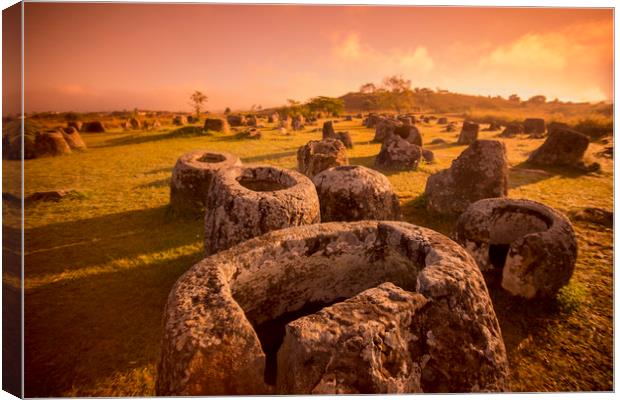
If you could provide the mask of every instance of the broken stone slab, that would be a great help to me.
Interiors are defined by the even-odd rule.
[[[505,144],[496,140],[476,140],[461,153],[452,163],[450,168],[442,170],[430,176],[427,180],[425,191],[427,199],[427,209],[433,213],[448,215],[457,215],[461,213],[472,203],[481,199],[488,198],[503,197],[507,195],[508,189],[508,167]]]
[[[418,146],[409,142],[397,135],[392,135],[384,141],[382,145],[379,153],[375,159],[375,167],[386,170],[415,170],[419,163],[422,153],[422,149]]]
[[[195,150],[179,157],[173,169],[170,184],[170,202],[171,208],[175,211],[184,213],[185,212],[193,213],[202,211],[205,207],[207,195],[209,193],[212,181],[215,174],[218,170],[243,165],[238,157],[230,153],[205,150]]]
[[[423,392],[422,372],[430,358],[424,351],[424,332],[417,329],[422,325],[418,314],[429,301],[424,295],[404,290],[391,283],[384,283],[376,287],[366,290],[347,300],[322,309],[317,313],[300,318],[287,324],[284,339],[278,354],[278,377],[275,392],[282,394],[346,394],[383,393],[408,393]]]
[[[416,320],[408,334],[416,335],[419,340],[406,344],[420,367],[409,370],[395,369],[399,381],[412,382],[411,386],[393,384],[385,390],[393,392],[411,388],[429,392],[465,392],[502,391],[508,389],[508,364],[500,329],[481,273],[474,261],[461,247],[443,235],[428,229],[401,222],[362,221],[358,222],[313,224],[274,231],[244,242],[206,258],[189,269],[175,284],[170,293],[164,312],[162,346],[156,386],[156,395],[236,395],[285,394],[285,382],[291,382],[290,369],[277,364],[277,360],[292,360],[291,353],[300,349],[280,348],[286,324],[387,282],[391,282],[420,301],[415,312]],[[389,372],[393,356],[380,343],[391,338],[382,337],[375,341],[370,351],[386,350],[385,361],[357,358],[362,365],[334,365],[333,374],[346,374],[345,368],[371,370],[380,362]],[[351,314],[367,332],[378,332],[364,315],[372,310],[359,301],[360,312]],[[340,393],[351,389],[337,381],[316,389],[321,392]],[[335,354],[342,348],[330,346],[329,331],[322,331],[321,346]],[[385,327],[407,334],[398,314]],[[316,370],[324,362],[318,357],[307,362],[301,367]],[[272,331],[263,328],[275,321],[280,321]],[[316,327],[309,326],[310,332],[317,332]],[[377,386],[366,390],[384,390]]]
[[[473,256],[481,270],[489,276],[501,276],[501,286],[513,295],[528,298],[549,298],[555,296],[559,289],[568,283],[572,275],[577,255],[577,243],[572,226],[565,216],[548,206],[531,200],[496,198],[481,200],[472,204],[459,218],[455,230],[455,239]]]
[[[271,231],[299,225],[312,224],[320,222],[320,212],[319,201],[315,187],[309,178],[296,171],[270,166],[252,165],[254,166],[235,167],[218,171],[214,176],[207,198],[205,221],[205,252],[209,255],[228,248],[238,243]]]
[[[399,201],[388,178],[384,175],[371,169],[361,166],[338,166],[321,172],[314,177],[313,182],[316,187],[319,198],[322,222],[337,221],[382,220],[399,220],[401,217]]]

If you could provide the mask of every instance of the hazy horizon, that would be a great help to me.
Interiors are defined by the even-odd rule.
[[[380,83],[384,76],[399,74],[412,81],[412,87],[442,88],[457,93],[508,97],[511,93],[525,98],[541,94],[552,100],[583,102],[613,101],[613,9],[362,6],[153,4],[97,4],[25,3],[25,111],[105,111],[131,109],[190,111],[189,95],[195,90],[202,90],[210,98],[205,108],[215,112],[225,108],[248,109],[255,103],[267,108],[284,104],[288,98],[303,101],[318,95],[339,96],[355,91],[366,82]]]

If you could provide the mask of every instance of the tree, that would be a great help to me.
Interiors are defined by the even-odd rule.
[[[208,99],[208,97],[201,92],[197,90],[190,96],[192,106],[193,106],[196,113],[196,117],[200,119],[200,111],[202,107],[203,103],[205,103]]]
[[[371,94],[375,92],[377,88],[376,88],[375,84],[371,83],[366,83],[361,86],[359,90],[360,93]]]
[[[509,101],[514,102],[520,102],[521,100],[519,96],[515,94],[513,94],[508,97],[508,99]]]
[[[384,78],[383,82],[383,86],[390,91],[394,93],[401,93],[410,90],[411,84],[411,80],[406,80],[400,75],[395,75],[388,77]]]
[[[231,111],[230,107],[226,107],[225,111],[223,112],[226,114],[230,114],[231,112]]]
[[[306,104],[306,106],[310,112],[323,111],[333,115],[339,115],[344,109],[344,100],[339,98],[335,98],[324,96],[321,96],[310,99]]]
[[[546,97],[542,95],[535,95],[528,99],[527,102],[533,104],[544,104],[546,101]]]

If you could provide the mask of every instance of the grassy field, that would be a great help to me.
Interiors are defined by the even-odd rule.
[[[26,192],[70,188],[81,194],[57,203],[42,202],[27,206],[25,226],[26,263],[25,350],[26,396],[112,396],[153,395],[160,342],[162,312],[168,293],[177,278],[202,257],[203,219],[174,217],[168,210],[170,172],[179,154],[196,149],[224,150],[238,154],[245,163],[262,163],[295,169],[297,147],[322,135],[312,126],[289,137],[267,127],[261,140],[237,140],[232,133],[183,138],[171,132],[172,126],[155,132],[115,132],[82,135],[90,149],[63,157],[28,160],[25,165]],[[562,300],[546,304],[509,299],[495,288],[491,291],[509,355],[512,391],[612,390],[612,351],[613,230],[589,223],[575,222],[580,252],[573,278]],[[509,197],[538,200],[565,212],[585,206],[613,209],[613,161],[593,156],[604,146],[593,142],[587,156],[603,165],[600,173],[581,175],[567,171],[540,171],[521,164],[542,139],[504,139],[511,168]],[[450,235],[454,221],[427,215],[421,195],[428,175],[446,167],[466,147],[454,145],[457,133],[442,133],[440,125],[421,124],[425,144],[440,136],[450,144],[428,145],[437,158],[434,164],[421,164],[417,171],[386,173],[400,198],[405,220]],[[348,151],[350,163],[371,167],[381,145],[370,143],[374,131],[362,127],[360,120],[336,123],[336,130],[350,130],[356,147]],[[4,160],[5,172],[18,164]],[[480,132],[483,138],[492,138],[498,132]],[[11,220],[5,210],[5,224]]]

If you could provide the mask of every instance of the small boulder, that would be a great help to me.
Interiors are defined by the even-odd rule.
[[[350,133],[347,131],[340,131],[342,132],[338,132],[335,134],[335,138],[339,140],[344,144],[346,148],[352,149],[353,147],[353,142]]]
[[[184,125],[188,123],[187,117],[183,115],[176,115],[178,116],[174,116],[172,121],[173,125],[180,126]]]
[[[443,144],[447,144],[447,143],[444,139],[440,138],[435,138],[429,143],[432,145]]]
[[[227,116],[227,121],[230,126],[235,127],[242,126],[246,125],[246,120],[244,116],[242,115],[232,115],[232,114]]]
[[[422,148],[422,156],[426,163],[432,163],[434,160],[434,153],[430,150]]]
[[[445,117],[441,117],[437,119],[437,124],[443,125],[448,124],[448,119]]]
[[[140,130],[142,126],[141,122],[137,119],[136,118],[132,118],[129,120],[129,124],[130,124],[132,129],[135,130]]]

